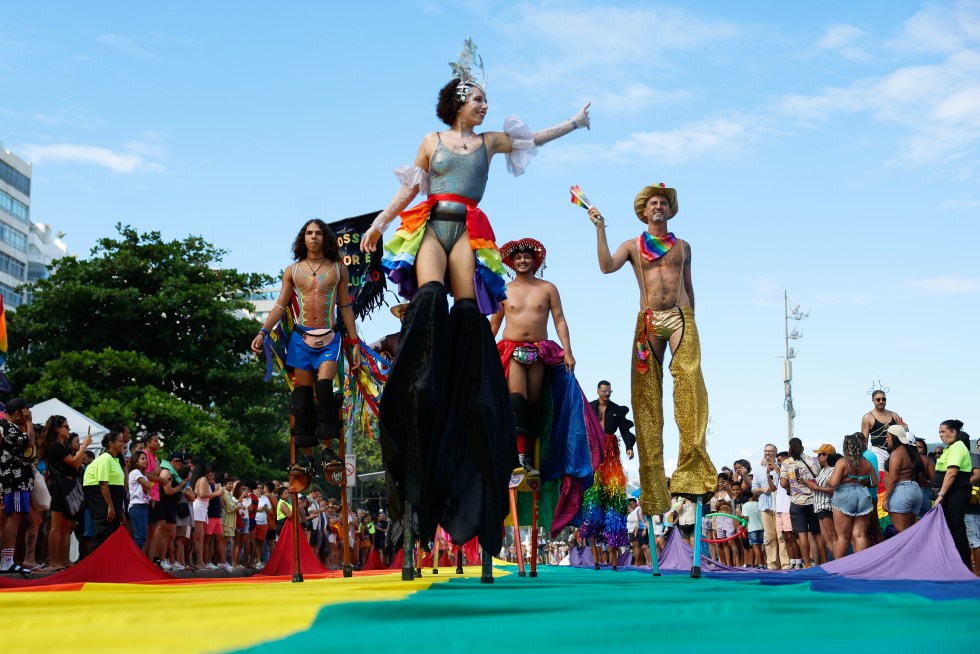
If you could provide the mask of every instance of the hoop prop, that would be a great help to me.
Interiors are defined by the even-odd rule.
[[[701,540],[704,542],[715,544],[728,542],[740,537],[745,537],[746,535],[745,527],[747,524],[747,520],[731,514],[716,512],[714,513],[710,513],[704,516],[705,518],[718,517],[729,517],[739,523],[735,533],[731,536],[721,539],[710,539],[703,536]]]

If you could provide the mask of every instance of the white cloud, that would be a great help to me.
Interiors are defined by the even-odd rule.
[[[933,3],[928,5],[905,23],[897,38],[891,44],[896,51],[901,52],[953,53],[968,47],[973,47],[980,43],[980,0],[962,0],[951,5],[946,3],[941,4]]]
[[[942,210],[950,210],[967,209],[980,208],[980,199],[972,198],[951,198],[943,202],[938,206]]]
[[[108,48],[135,58],[144,59],[160,59],[160,56],[138,45],[135,40],[130,37],[111,33],[103,33],[96,37],[97,42]]]
[[[862,30],[854,26],[845,24],[836,24],[827,28],[817,43],[817,49],[824,51],[832,51],[849,60],[861,62],[871,61],[873,58],[866,50],[862,42],[866,40],[867,34]]]
[[[638,82],[632,82],[625,85],[621,90],[602,93],[595,96],[593,103],[597,106],[602,107],[605,113],[616,115],[639,113],[655,105],[659,106],[674,105],[690,100],[695,94],[691,91],[683,90],[665,90]]]
[[[744,142],[751,137],[747,121],[728,118],[715,118],[687,124],[671,130],[634,132],[627,137],[608,145],[585,144],[581,145],[560,145],[549,153],[553,159],[574,162],[592,161],[615,162],[655,162],[666,165],[674,165],[708,157],[729,156],[738,151]]]
[[[845,289],[836,291],[819,290],[814,293],[814,302],[825,306],[830,305],[863,306],[869,304],[869,294],[865,292]]]
[[[127,147],[127,151],[115,152],[105,147],[70,144],[25,145],[22,149],[25,156],[35,164],[41,164],[46,162],[59,163],[76,163],[100,166],[121,173],[148,172],[162,172],[165,168],[159,163],[151,160],[140,151],[141,142],[131,142]],[[162,155],[162,149],[156,152]]]
[[[943,276],[913,280],[909,282],[911,286],[932,293],[944,295],[963,294],[968,294],[980,292],[980,277],[964,277],[957,275],[953,276]]]
[[[980,51],[962,50],[935,64],[902,67],[884,76],[860,79],[845,87],[830,88],[813,96],[794,95],[783,98],[778,105],[779,110],[805,122],[827,120],[842,114],[865,113],[882,122],[902,125],[910,131],[899,143],[902,157],[906,164],[923,165],[947,162],[971,154],[980,139]]]

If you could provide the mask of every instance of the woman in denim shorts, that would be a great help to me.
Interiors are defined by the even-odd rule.
[[[843,457],[835,466],[827,487],[835,490],[831,501],[837,538],[834,550],[835,561],[846,555],[849,545],[853,544],[855,552],[862,551],[870,545],[867,535],[868,525],[868,517],[874,507],[867,489],[872,486],[873,467],[863,456],[863,434],[850,434],[843,439]]]
[[[900,533],[914,524],[922,501],[922,495],[919,483],[924,477],[925,472],[919,455],[911,443],[905,430],[901,425],[892,425],[887,429],[886,446],[890,453],[888,461],[888,471],[885,481],[885,507],[896,530]]]

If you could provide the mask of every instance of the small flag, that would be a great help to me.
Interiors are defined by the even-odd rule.
[[[571,198],[571,202],[588,210],[592,208],[592,205],[587,198],[580,187],[577,185],[570,186]]]

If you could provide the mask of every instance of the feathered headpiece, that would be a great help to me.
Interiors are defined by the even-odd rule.
[[[450,62],[449,64],[453,72],[452,79],[460,79],[456,95],[458,100],[462,102],[466,100],[471,91],[471,86],[476,85],[486,91],[487,77],[481,56],[477,54],[477,47],[468,36],[457,62]],[[476,66],[481,78],[479,82],[474,75],[473,66]]]

